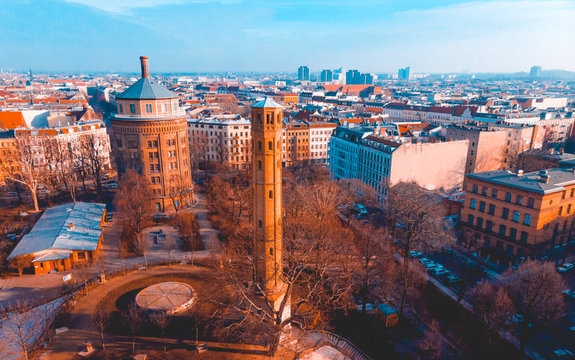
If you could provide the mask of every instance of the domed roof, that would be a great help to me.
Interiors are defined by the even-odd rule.
[[[255,103],[250,106],[253,108],[281,108],[283,107],[272,99],[267,97],[265,99]]]
[[[117,95],[116,99],[158,99],[177,98],[178,96],[156,81],[152,80],[148,77],[142,77],[121,94]]]

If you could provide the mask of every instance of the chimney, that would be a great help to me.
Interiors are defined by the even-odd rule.
[[[517,176],[522,176],[523,174],[523,170],[518,170],[517,172]]]
[[[74,228],[74,224],[72,223],[70,223],[69,226],[70,229]]]
[[[142,77],[145,78],[149,77],[148,61],[148,57],[146,56],[140,56],[141,65]]]

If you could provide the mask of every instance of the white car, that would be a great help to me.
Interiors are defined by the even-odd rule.
[[[570,351],[566,349],[558,349],[554,351],[553,352],[553,358],[556,359],[572,359],[574,358],[574,354]]]
[[[575,264],[569,263],[565,263],[557,267],[557,271],[561,273],[564,273],[575,268]]]
[[[409,256],[413,258],[420,258],[423,254],[421,252],[413,250],[412,249],[409,253]]]

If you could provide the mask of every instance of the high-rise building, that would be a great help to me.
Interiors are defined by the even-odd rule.
[[[308,81],[310,80],[310,76],[309,67],[305,66],[300,66],[298,69],[298,80],[303,81]]]
[[[404,67],[406,68],[399,69],[398,72],[398,79],[401,80],[410,80],[412,76],[410,67]]]
[[[252,105],[252,125],[251,130],[253,147],[254,214],[253,212],[255,241],[256,281],[268,297],[281,297],[285,286],[282,280],[282,247],[283,242],[282,233],[282,129],[283,111],[281,105],[267,98]]]
[[[542,68],[541,66],[532,66],[530,70],[530,74],[531,78],[537,78],[541,76]]]
[[[192,190],[187,131],[187,120],[186,113],[180,108],[178,96],[167,89],[157,81],[151,79],[148,68],[148,58],[142,55],[141,60],[142,77],[121,94],[117,96],[117,113],[111,117],[113,136],[113,142],[118,170],[121,173],[129,169],[136,170],[147,178],[153,197],[153,202],[158,212],[163,212],[169,206],[187,205],[191,199]],[[178,191],[177,204],[173,204],[174,191]],[[190,191],[181,191],[186,188]]]
[[[361,82],[361,73],[357,70],[348,70],[346,73],[346,84],[350,85],[351,84],[360,84]]]
[[[332,82],[333,80],[333,74],[332,70],[331,70],[325,69],[327,70],[322,70],[320,76],[320,81],[323,82]]]

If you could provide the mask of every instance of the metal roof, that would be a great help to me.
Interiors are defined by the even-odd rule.
[[[133,84],[126,90],[122,93],[116,96],[117,99],[155,99],[178,98],[178,96],[156,81],[151,79],[147,77],[143,77]]]
[[[251,105],[252,108],[284,108],[281,105],[272,99],[266,97],[265,99],[257,102]]]
[[[467,175],[468,177],[508,186],[538,193],[546,194],[555,192],[565,190],[565,186],[575,184],[575,168],[552,168],[554,169],[541,170],[520,175],[506,171],[493,171],[481,172]],[[543,180],[542,175],[549,177],[547,182]]]
[[[47,209],[29,233],[22,238],[10,255],[8,259],[23,255],[33,254],[41,251],[50,250],[64,250],[95,251],[98,246],[102,229],[100,225],[104,215],[105,209],[105,204],[80,202],[74,202],[57,206]]]
[[[52,261],[66,259],[70,257],[71,251],[67,250],[57,250],[55,251],[50,251],[47,253],[43,254],[39,254],[31,261],[33,262],[37,262]]]

